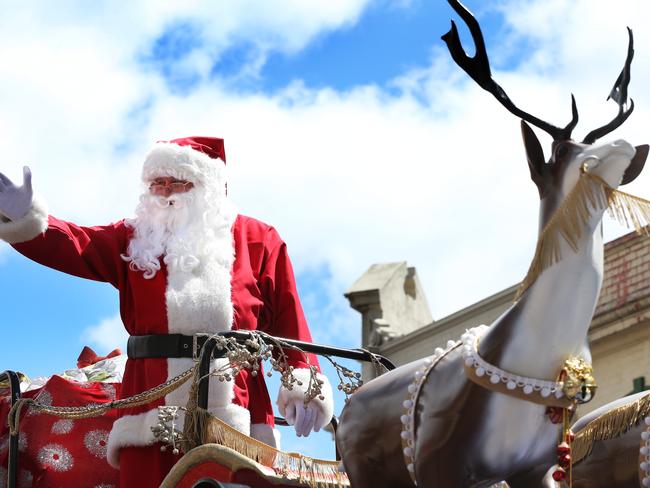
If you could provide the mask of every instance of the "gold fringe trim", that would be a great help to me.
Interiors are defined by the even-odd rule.
[[[575,437],[572,444],[572,461],[574,465],[579,462],[591,453],[594,445],[597,441],[612,439],[617,437],[625,433],[642,421],[650,414],[650,394],[649,394],[631,403],[616,408],[609,411],[598,417],[585,426]]]
[[[609,215],[621,224],[634,229],[639,234],[650,236],[650,227],[647,226],[650,222],[650,201],[618,190],[607,187],[609,206]]]
[[[349,487],[349,482],[346,474],[339,470],[339,462],[316,459],[295,453],[281,451],[262,442],[245,435],[216,417],[209,415],[207,426],[207,442],[213,442],[227,447],[266,467],[274,469],[280,476],[297,479],[311,488],[330,488],[334,487],[341,488]]]
[[[516,302],[534,282],[542,272],[562,259],[560,237],[564,239],[575,253],[578,249],[578,243],[591,216],[592,211],[608,209],[611,217],[623,225],[634,228],[637,233],[650,236],[650,201],[632,195],[610,187],[603,179],[596,175],[583,171],[577,183],[554,213],[539,235],[534,256],[526,276],[518,288],[515,298]]]

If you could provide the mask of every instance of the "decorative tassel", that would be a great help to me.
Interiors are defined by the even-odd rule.
[[[207,410],[198,407],[197,403],[198,395],[198,386],[200,378],[199,368],[196,368],[189,393],[188,402],[186,408],[185,421],[183,431],[182,450],[185,453],[194,448],[205,443],[207,438],[208,426],[211,416]]]
[[[562,413],[563,417],[562,422],[562,426],[560,430],[559,441],[556,452],[557,454],[557,466],[552,475],[553,479],[559,483],[566,481],[569,488],[572,486],[572,442],[574,439],[574,434],[571,432],[569,423],[572,415],[569,409],[564,408]]]
[[[518,288],[515,298],[516,302],[543,271],[562,259],[560,236],[564,239],[573,251],[577,251],[579,241],[593,211],[608,209],[611,216],[620,223],[629,227],[634,227],[637,233],[650,236],[650,201],[640,198],[610,187],[601,177],[588,172],[584,166],[580,177],[574,187],[551,217],[540,233],[534,256],[526,276]]]

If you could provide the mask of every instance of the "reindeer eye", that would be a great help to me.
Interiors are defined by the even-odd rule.
[[[563,144],[558,145],[557,150],[556,148],[555,158],[556,160],[564,158],[568,153],[569,149],[567,145],[562,143]]]

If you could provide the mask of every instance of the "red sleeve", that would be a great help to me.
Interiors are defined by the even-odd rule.
[[[263,331],[275,336],[307,342],[313,342],[301,304],[296,285],[293,269],[287,252],[287,248],[275,229],[270,228],[265,241],[265,255],[264,264],[260,278],[261,289],[264,296],[265,304],[270,310],[270,321]],[[306,368],[308,365],[303,354],[293,351],[285,350],[289,357],[289,363],[295,368]],[[320,369],[316,355],[308,354],[310,363]]]
[[[118,288],[120,269],[125,269],[119,254],[125,252],[126,234],[124,223],[120,222],[106,226],[84,227],[59,220],[49,215],[48,220],[48,227],[46,231],[30,241],[12,244],[15,249],[28,258],[46,266],[75,276],[98,281],[108,282]]]

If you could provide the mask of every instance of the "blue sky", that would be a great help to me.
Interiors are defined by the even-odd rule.
[[[407,261],[418,268],[435,319],[442,317],[517,282],[525,272],[536,237],[536,193],[528,178],[516,121],[451,64],[440,37],[448,30],[452,12],[445,2],[412,0],[320,2],[250,2],[198,3],[187,9],[171,5],[162,10],[145,1],[115,13],[107,1],[89,9],[73,2],[64,10],[37,3],[4,10],[0,31],[0,144],[3,154],[0,170],[16,180],[25,162],[33,168],[35,189],[46,199],[53,214],[85,225],[106,223],[131,215],[140,190],[138,180],[142,158],[152,141],[196,133],[225,137],[229,160],[232,196],[242,212],[274,224],[288,243],[305,308],[316,341],[344,347],[359,347],[361,317],[348,306],[342,293],[374,262]],[[605,2],[467,1],[482,23],[495,77],[522,106],[557,124],[568,121],[570,92],[576,93],[583,123],[579,136],[613,116],[616,109],[604,99],[623,64],[627,24],[635,29],[637,52],[630,90],[638,108],[621,134],[637,144],[648,141],[649,36],[635,19],[647,17],[646,4],[631,0],[612,13]],[[0,249],[0,367],[21,370],[32,376],[48,375],[72,367],[83,346],[89,344],[102,354],[122,345],[116,293],[110,286],[69,277],[31,263],[4,245]],[[317,437],[295,442],[287,433],[285,447],[327,457],[332,453]],[[605,232],[611,239],[625,231],[610,225]],[[648,182],[640,178],[636,193],[643,195]]]

